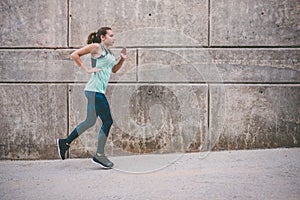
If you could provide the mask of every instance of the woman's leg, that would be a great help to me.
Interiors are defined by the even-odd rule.
[[[86,120],[78,125],[71,133],[66,139],[57,139],[57,142],[59,155],[64,161],[66,152],[69,149],[70,145],[72,142],[74,140],[86,130],[94,125],[96,121],[97,117],[95,106],[95,92],[93,92],[85,91],[86,98],[88,99],[87,112]]]
[[[98,137],[98,146],[96,154],[93,158],[92,161],[97,164],[99,164],[103,167],[108,168],[112,168],[114,164],[106,157],[104,153],[104,149],[111,126],[113,122],[110,111],[109,105],[106,98],[104,94],[98,93],[96,93],[96,98],[95,102],[96,108],[96,114],[101,118],[102,122],[102,126],[99,132]]]
[[[95,106],[95,92],[85,91],[85,95],[88,101],[87,108],[87,113],[85,121],[84,121],[78,125],[66,139],[66,141],[69,145],[74,140],[80,135],[88,129],[92,127],[96,122],[97,116]]]
[[[111,126],[113,123],[109,105],[107,100],[104,94],[100,93],[96,93],[95,103],[96,115],[99,116],[102,121],[102,126],[99,132],[98,137],[98,141],[97,154],[103,155],[104,153],[104,149]]]

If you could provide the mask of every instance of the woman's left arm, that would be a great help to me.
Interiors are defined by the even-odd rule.
[[[126,59],[126,48],[124,47],[121,51],[120,57],[121,55],[121,57],[117,64],[112,68],[112,72],[115,73],[121,68],[123,64]]]

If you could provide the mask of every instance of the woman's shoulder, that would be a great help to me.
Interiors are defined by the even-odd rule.
[[[98,43],[92,43],[87,45],[91,48],[99,48],[100,46],[100,44]]]
[[[98,43],[93,43],[88,45],[92,45],[90,47],[91,50],[91,53],[93,56],[97,55],[101,55],[102,54],[102,50],[100,44]]]

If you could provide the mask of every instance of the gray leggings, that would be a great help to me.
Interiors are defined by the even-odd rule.
[[[85,95],[88,101],[87,110],[87,115],[85,121],[79,124],[76,128],[78,135],[80,135],[85,131],[91,127],[95,125],[98,116],[102,121],[102,126],[99,132],[98,137],[98,144],[97,153],[104,154],[104,146],[105,146],[110,129],[113,122],[108,102],[104,94],[96,92],[86,91],[85,90]]]

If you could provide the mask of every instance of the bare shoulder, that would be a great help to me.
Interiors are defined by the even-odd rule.
[[[79,49],[77,49],[74,53],[73,51],[74,56],[76,54],[80,56],[85,55],[90,53],[92,54],[96,54],[94,53],[100,51],[96,49],[101,49],[99,44],[95,43],[92,44],[89,44]]]
[[[100,44],[98,43],[91,43],[93,44],[89,44],[90,49],[92,49],[92,51],[99,49],[101,49],[100,46]]]
[[[92,56],[97,57],[101,55],[102,54],[102,50],[99,43],[94,43],[89,45],[92,45],[90,47],[91,51],[90,51],[92,55]]]
[[[89,46],[93,48],[99,48],[100,46],[100,44],[98,43],[93,43],[86,45]]]

